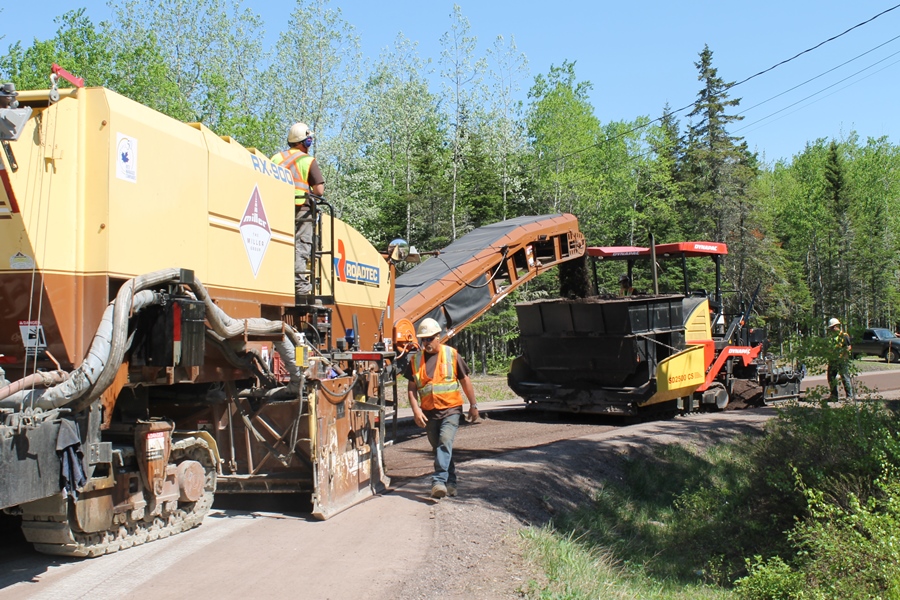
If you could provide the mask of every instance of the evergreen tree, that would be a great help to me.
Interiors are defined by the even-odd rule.
[[[461,189],[466,200],[471,227],[475,228],[503,220],[504,207],[503,200],[503,181],[501,173],[498,173],[497,165],[490,153],[488,142],[482,133],[467,134],[468,141],[467,156],[465,164],[465,178],[461,185]]]
[[[840,314],[846,321],[850,300],[850,271],[849,267],[850,251],[850,227],[849,200],[844,182],[843,166],[839,154],[838,142],[832,140],[828,147],[824,173],[825,184],[823,194],[824,200],[832,218],[826,227],[829,237],[826,278],[827,286],[825,314]]]
[[[738,179],[737,167],[747,160],[746,146],[741,143],[741,138],[731,136],[727,130],[728,124],[741,120],[740,116],[727,114],[727,110],[739,105],[740,99],[729,99],[727,91],[730,85],[719,76],[716,68],[712,66],[712,51],[706,45],[700,55],[700,60],[695,63],[702,86],[693,109],[688,116],[692,120],[688,128],[688,141],[685,158],[685,174],[689,183],[688,196],[691,214],[686,215],[688,224],[695,224],[685,229],[700,237],[712,237],[718,241],[724,241],[727,228],[726,217],[736,193],[741,193],[743,180]]]
[[[751,185],[757,174],[756,157],[748,151],[746,144],[740,137],[731,136],[727,129],[729,124],[742,120],[741,116],[729,114],[727,110],[739,106],[740,100],[728,98],[728,90],[733,84],[724,82],[712,64],[712,51],[706,45],[695,64],[702,86],[689,117],[688,140],[683,171],[686,177],[687,221],[683,223],[683,231],[690,236],[727,242],[729,246],[729,258],[726,264],[725,276],[737,294],[731,307],[735,311],[740,298],[745,297],[756,287],[756,282],[750,281],[747,271],[759,251],[757,242],[765,236],[755,236],[750,233],[758,230],[753,206],[748,197]]]

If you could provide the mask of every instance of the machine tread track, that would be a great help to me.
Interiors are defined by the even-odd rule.
[[[176,509],[171,511],[165,509],[157,516],[149,515],[139,520],[132,519],[129,511],[122,513],[127,519],[116,528],[101,532],[85,533],[73,528],[72,519],[67,515],[23,515],[22,529],[25,536],[39,552],[52,555],[76,557],[94,557],[112,553],[148,542],[169,537],[200,525],[212,506],[216,485],[216,467],[213,453],[204,439],[190,437],[173,441],[170,461],[176,464],[184,460],[195,460],[203,465],[205,471],[204,496],[194,503],[180,503]]]

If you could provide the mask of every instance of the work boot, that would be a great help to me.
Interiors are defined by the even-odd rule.
[[[443,483],[439,482],[435,482],[432,486],[431,493],[431,497],[438,499],[442,498],[446,496],[448,492],[447,486]]]
[[[447,489],[447,495],[450,497],[456,497],[457,495],[457,488],[456,484],[448,483],[446,487]]]

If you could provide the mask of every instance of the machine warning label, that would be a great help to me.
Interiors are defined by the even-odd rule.
[[[162,431],[155,432],[149,432],[146,437],[146,459],[149,461],[163,459],[165,455],[166,441],[166,434]]]
[[[34,260],[21,252],[18,252],[10,257],[10,268],[16,270],[32,270],[35,266]]]
[[[45,349],[47,346],[46,338],[43,327],[39,321],[19,321],[18,323],[22,340],[27,353],[30,357],[39,350]]]
[[[241,221],[239,228],[254,276],[256,277],[272,236],[271,230],[258,188],[255,186]]]
[[[117,132],[116,165],[116,174],[117,178],[134,183],[137,183],[138,146],[137,139],[125,135]]]

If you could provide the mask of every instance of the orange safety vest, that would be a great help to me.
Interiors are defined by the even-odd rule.
[[[429,379],[426,373],[426,363],[424,351],[412,355],[412,369],[420,398],[420,402],[422,410],[441,410],[463,405],[463,397],[456,370],[457,360],[457,350],[451,346],[439,345],[438,358],[433,376]]]
[[[302,152],[286,150],[281,152],[273,157],[273,163],[282,165],[291,172],[296,191],[295,192],[295,205],[301,205],[305,204],[307,198],[306,193],[311,191],[308,179],[311,165],[315,158]]]

